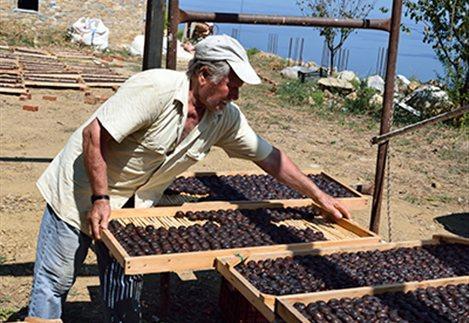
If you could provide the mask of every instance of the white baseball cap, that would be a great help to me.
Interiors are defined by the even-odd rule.
[[[235,39],[226,35],[215,35],[207,37],[195,45],[195,58],[203,60],[216,61],[225,60],[230,66],[236,75],[244,82],[248,84],[260,84],[261,80],[249,62],[249,60],[246,52],[242,45]]]

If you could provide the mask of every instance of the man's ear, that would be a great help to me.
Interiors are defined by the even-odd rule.
[[[198,80],[200,85],[204,85],[209,82],[209,76],[210,76],[209,72],[208,67],[204,66],[202,67],[201,67],[198,73]]]

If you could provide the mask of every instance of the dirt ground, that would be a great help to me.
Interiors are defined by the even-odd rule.
[[[391,190],[392,240],[397,241],[428,238],[434,233],[453,233],[469,237],[468,167],[469,145],[467,133],[446,127],[432,127],[393,141],[391,145]],[[378,124],[366,117],[349,116],[289,106],[273,95],[267,83],[257,87],[243,87],[239,104],[256,130],[275,145],[283,149],[303,168],[320,167],[349,184],[368,183],[374,179],[376,148],[369,144],[370,138],[378,133]],[[0,319],[16,320],[24,316],[31,286],[37,236],[44,205],[44,201],[35,186],[36,181],[48,164],[41,163],[0,162]],[[0,95],[0,139],[1,157],[53,157],[59,152],[71,134],[99,105],[84,104],[84,92],[72,90],[50,90],[38,89],[32,91],[32,101],[20,101],[16,96]],[[216,322],[222,320],[217,306],[220,277],[212,271],[197,273],[198,281],[181,282],[176,276],[172,277],[172,301],[167,322]],[[64,320],[72,322],[100,321],[97,271],[94,254],[90,252],[65,305]],[[213,149],[207,158],[194,167],[195,170],[246,170],[257,167],[249,162],[229,159],[220,149]],[[159,275],[148,275],[145,279],[143,301],[145,321],[157,321]],[[380,235],[388,240],[387,215],[387,199],[384,199]],[[368,210],[353,213],[355,221],[367,228],[370,214]],[[264,69],[264,60],[260,57],[257,62],[265,76],[281,81],[270,69]],[[109,97],[114,91],[106,89],[91,89],[92,94]],[[23,104],[39,105],[39,112],[22,111]],[[58,96],[57,101],[46,101],[41,98],[46,94]]]

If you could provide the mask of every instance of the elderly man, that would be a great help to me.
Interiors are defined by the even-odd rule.
[[[107,227],[112,210],[128,206],[143,208],[155,205],[166,188],[178,174],[205,157],[214,145],[223,148],[230,156],[251,160],[282,182],[312,198],[333,218],[349,217],[349,213],[338,201],[319,190],[282,151],[274,147],[254,132],[238,107],[233,102],[239,97],[239,89],[244,83],[259,84],[260,80],[248,60],[245,50],[235,39],[222,35],[208,37],[196,45],[195,57],[190,63],[186,73],[169,70],[150,70],[134,75],[73,134],[64,148],[50,165],[38,181],[38,186],[47,203],[39,234],[33,286],[28,316],[49,319],[60,318],[62,305],[93,240],[97,240],[94,246],[97,255],[102,295],[106,310],[106,320],[114,322],[137,322],[140,318],[140,295],[142,287],[142,276],[125,276],[120,265],[109,256],[109,251],[99,242],[101,229]]]

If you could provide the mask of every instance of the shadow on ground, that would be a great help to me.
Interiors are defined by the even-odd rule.
[[[452,233],[465,238],[469,238],[469,213],[466,212],[462,213],[455,213],[447,215],[440,216],[433,219],[439,224],[443,225],[446,230]]]
[[[159,313],[160,293],[159,289],[160,285],[160,275],[146,275],[144,278],[144,287],[141,301],[142,305],[143,322],[149,322],[206,323],[223,322],[218,306],[218,298],[221,279],[215,271],[205,271],[195,273],[198,279],[194,281],[182,281],[175,275],[171,273],[171,298],[167,316],[163,319]],[[102,314],[103,310],[99,292],[99,286],[90,286],[88,289],[91,301],[89,302],[65,302],[62,320],[67,323],[84,322],[102,322]],[[11,315],[6,322],[22,320],[27,316],[27,308],[25,307],[19,311]]]

